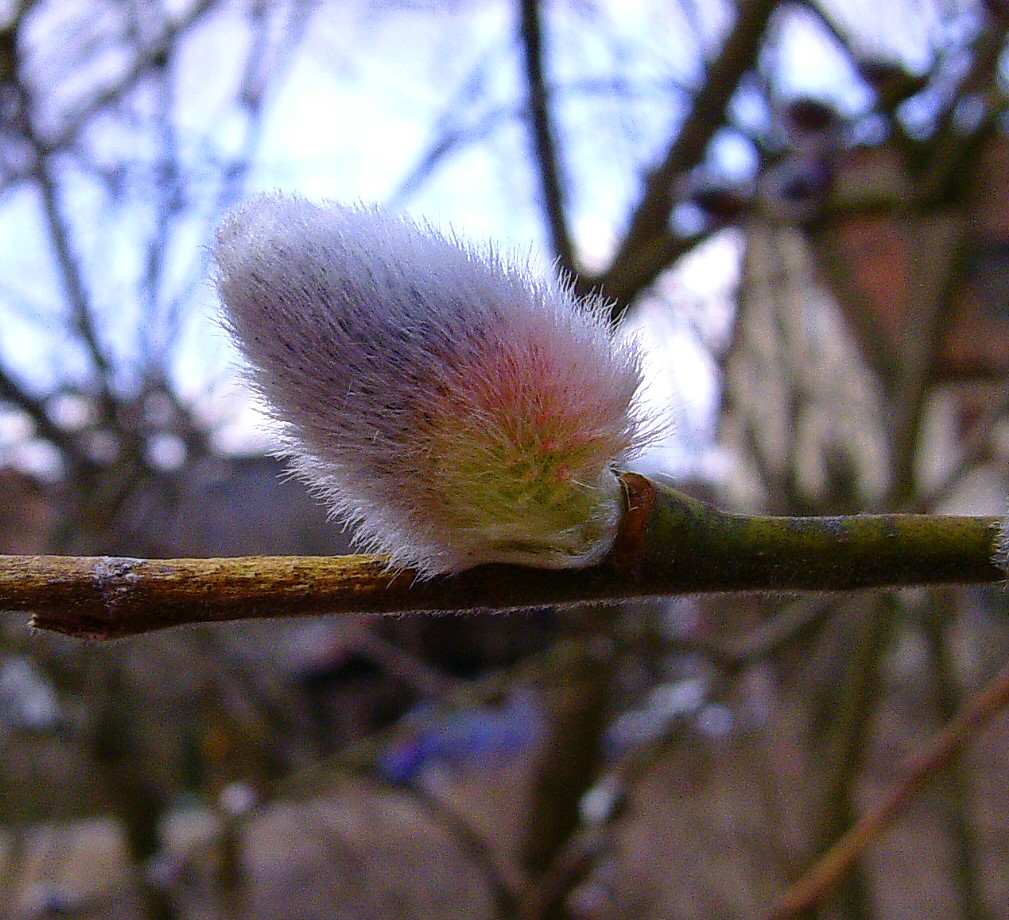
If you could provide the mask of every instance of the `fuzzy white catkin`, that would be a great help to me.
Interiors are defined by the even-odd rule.
[[[314,204],[297,197],[270,193],[231,211],[218,231],[215,252],[217,282],[231,328],[250,365],[252,379],[284,427],[284,450],[292,468],[326,501],[334,514],[356,525],[358,542],[426,575],[458,571],[486,562],[512,562],[551,568],[579,567],[596,563],[611,549],[623,509],[622,489],[611,468],[639,443],[643,426],[636,399],[642,376],[635,346],[610,330],[604,304],[592,299],[579,301],[563,282],[534,279],[526,266],[509,264],[493,251],[478,251],[432,229],[373,207]]]

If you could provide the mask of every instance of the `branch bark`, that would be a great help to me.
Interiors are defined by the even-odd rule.
[[[634,473],[624,473],[628,510],[614,550],[603,564],[583,570],[552,571],[495,565],[419,582],[414,571],[390,571],[385,557],[374,556],[148,560],[102,557],[0,556],[0,609],[32,612],[32,626],[83,638],[110,639],[186,624],[327,613],[387,613],[524,609],[705,592],[748,591],[842,590],[920,584],[996,582],[1006,577],[994,561],[1001,528],[998,518],[909,515],[859,515],[848,517],[792,518],[726,514]]]

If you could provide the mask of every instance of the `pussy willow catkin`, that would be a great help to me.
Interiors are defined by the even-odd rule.
[[[642,377],[635,347],[610,329],[604,304],[595,299],[578,300],[564,282],[534,278],[526,265],[511,263],[493,251],[480,251],[426,226],[372,207],[349,207],[272,193],[255,199],[228,214],[216,237],[217,282],[230,326],[251,367],[251,378],[283,425],[284,451],[293,469],[327,502],[334,514],[355,524],[359,543],[425,575],[462,570],[485,562],[509,562],[554,568],[586,566],[601,560],[612,546],[622,512],[623,494],[611,467],[639,445],[645,425],[636,397]]]

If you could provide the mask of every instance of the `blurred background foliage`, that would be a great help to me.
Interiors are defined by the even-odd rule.
[[[899,509],[1000,514],[1006,492],[1009,269],[1008,6],[1001,0],[632,0],[309,2],[305,0],[6,0],[0,17],[0,551],[180,556],[346,552],[347,538],[269,458],[259,412],[238,383],[209,282],[205,248],[224,209],[254,191],[278,187],[317,197],[378,201],[525,252],[613,299],[613,316],[647,340],[655,401],[675,424],[669,442],[640,462],[689,491],[733,508],[804,514]],[[1000,592],[944,590],[832,597],[723,597],[529,615],[268,623],[170,632],[100,648],[33,634],[7,616],[0,637],[0,910],[3,917],[252,917],[724,918],[757,916],[894,779],[900,760],[949,719],[1007,656],[1009,631]],[[823,918],[1009,916],[1009,722],[1004,719],[947,768],[863,860]]]

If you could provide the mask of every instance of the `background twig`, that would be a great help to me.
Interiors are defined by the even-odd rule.
[[[908,764],[904,776],[892,785],[884,799],[853,826],[809,871],[791,886],[768,916],[768,920],[790,920],[823,903],[864,852],[961,747],[976,736],[1009,701],[1009,667],[1007,667],[932,743]]]

